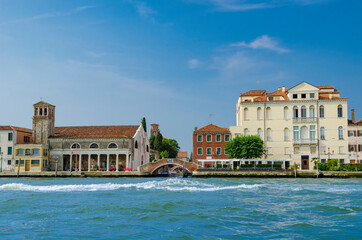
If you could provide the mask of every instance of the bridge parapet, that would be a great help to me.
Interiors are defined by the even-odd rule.
[[[196,171],[199,167],[200,166],[193,162],[186,162],[182,160],[175,158],[177,159],[162,159],[155,162],[148,163],[143,165],[139,167],[139,171],[141,172],[145,172],[152,173],[159,168],[163,166],[170,165],[177,165],[182,167],[185,163],[185,166],[186,170],[190,172]]]

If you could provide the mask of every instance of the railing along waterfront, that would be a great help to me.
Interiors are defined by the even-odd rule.
[[[317,139],[293,139],[293,144],[317,144]]]
[[[317,119],[316,117],[302,117],[300,118],[293,118],[293,123],[314,123],[318,120]]]

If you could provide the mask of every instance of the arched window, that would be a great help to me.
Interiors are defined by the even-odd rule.
[[[99,147],[100,146],[96,143],[92,143],[90,146],[91,149],[98,149]]]
[[[321,107],[320,105],[319,112],[319,116],[320,118],[324,118],[325,117],[325,113],[324,109],[325,111],[323,104]]]
[[[135,144],[135,148],[138,149],[138,141],[136,139]]]
[[[310,114],[309,115],[310,118],[315,118],[315,107],[314,106],[310,106],[309,111]]]
[[[343,133],[343,128],[344,127],[340,126],[338,128],[338,135],[339,139],[343,139],[344,138]]]
[[[267,141],[271,141],[272,137],[272,133],[271,128],[268,128],[267,131]]]
[[[284,116],[284,120],[288,120],[289,118],[289,111],[288,107],[284,107],[284,114],[283,114]]]
[[[301,111],[301,118],[306,118],[307,116],[307,111],[306,106],[302,106]]]
[[[259,106],[257,109],[257,120],[262,120],[262,110]]]
[[[263,135],[262,137],[262,130],[260,127],[257,131],[257,135],[260,136],[258,137],[262,139]]]
[[[339,105],[338,108],[338,117],[343,117],[343,110],[342,105]]]
[[[293,118],[296,119],[299,117],[298,107],[296,106],[294,106],[293,109]]]
[[[249,131],[246,127],[244,130],[244,136],[248,136],[249,135]]]
[[[249,120],[249,112],[248,108],[244,108],[244,120]]]
[[[113,143],[111,143],[107,146],[109,147],[107,148],[114,149],[118,148],[117,144]]]
[[[284,141],[289,141],[289,129],[288,128],[284,128]]]
[[[44,116],[47,116],[47,108],[44,108]]]
[[[74,149],[80,149],[80,144],[79,143],[75,143],[73,144],[72,144],[71,148]]]
[[[146,152],[149,152],[149,147],[150,146],[146,145]]]
[[[320,129],[320,138],[321,140],[325,140],[325,129],[326,128],[322,127]]]
[[[266,119],[270,120],[271,118],[272,120],[272,114],[271,109],[272,108],[268,107],[266,109]]]
[[[43,114],[43,110],[44,109],[40,108],[39,115],[42,116]]]

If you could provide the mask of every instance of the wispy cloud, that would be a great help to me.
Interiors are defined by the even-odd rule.
[[[13,24],[24,23],[39,20],[51,18],[61,17],[66,16],[73,15],[79,12],[83,11],[87,9],[93,8],[96,6],[83,6],[64,12],[54,12],[37,15],[31,17],[25,18],[16,19],[7,21],[0,23],[0,25],[6,25]]]
[[[189,61],[188,59],[188,64],[189,68],[194,69],[199,67],[201,63],[200,60],[196,59],[190,59]]]
[[[232,44],[229,46],[236,47],[244,47],[254,49],[265,49],[273,51],[279,53],[285,53],[290,52],[290,50],[286,48],[284,48],[280,46],[278,41],[274,38],[272,38],[266,35],[262,35],[264,36],[259,37],[253,41],[249,43],[247,43],[244,41]]]
[[[299,5],[303,6],[322,3],[330,0],[268,0],[212,0],[186,0],[189,2],[200,4],[209,4],[213,6],[217,11],[246,11],[250,10],[270,8],[274,8],[292,5]]]
[[[107,55],[107,54],[103,52],[88,51],[84,53],[86,54],[85,55],[89,57],[95,58],[99,58]]]
[[[137,4],[136,2],[136,7],[138,14],[142,17],[146,18],[151,16],[157,13],[156,11],[149,6],[148,6],[146,2],[138,2]]]

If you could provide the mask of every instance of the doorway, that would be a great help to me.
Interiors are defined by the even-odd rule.
[[[304,170],[308,170],[309,168],[309,156],[307,155],[302,155],[301,158],[301,169]]]
[[[30,171],[30,160],[26,160],[25,163],[25,171]]]

